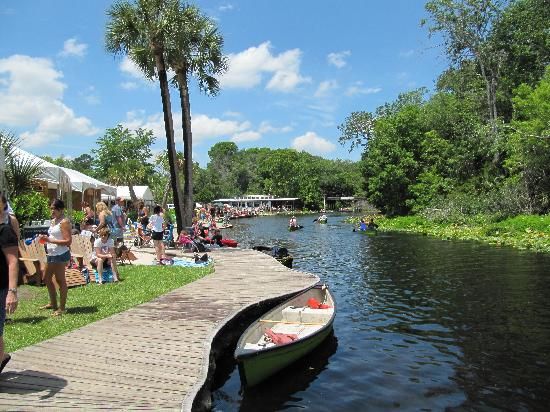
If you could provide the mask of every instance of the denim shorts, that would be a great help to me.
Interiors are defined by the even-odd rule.
[[[65,264],[69,262],[71,257],[70,251],[69,250],[60,255],[48,255],[47,258],[47,263],[65,263]]]
[[[6,301],[8,292],[8,288],[4,288],[6,289],[0,289],[0,336],[3,336],[3,332],[6,315]]]

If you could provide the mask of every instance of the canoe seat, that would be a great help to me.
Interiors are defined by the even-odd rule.
[[[325,323],[329,321],[333,313],[334,308],[321,309],[312,309],[308,307],[296,307],[290,306],[282,310],[283,321],[293,322],[312,323]]]

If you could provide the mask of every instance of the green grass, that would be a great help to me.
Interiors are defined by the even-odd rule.
[[[496,222],[491,216],[473,216],[465,222],[435,222],[419,216],[410,216],[391,218],[376,217],[376,221],[379,225],[379,230],[386,231],[398,231],[422,234],[447,239],[475,240],[495,245],[502,245],[514,247],[520,249],[527,249],[539,252],[550,253],[550,215],[522,215]],[[353,220],[358,221],[359,217]]]
[[[46,287],[24,286],[20,287],[18,307],[16,313],[8,317],[12,320],[5,325],[4,336],[6,351],[10,352],[51,338],[120,312],[153,299],[172,290],[185,285],[204,276],[213,271],[212,265],[204,268],[187,268],[175,266],[168,267],[154,266],[141,266],[136,265],[119,267],[122,281],[118,283],[101,285],[93,284],[87,286],[68,289],[67,314],[60,317],[51,317],[52,310],[41,310],[40,307],[48,303],[48,295]]]

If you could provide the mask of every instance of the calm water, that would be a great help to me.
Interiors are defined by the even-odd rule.
[[[222,384],[213,394],[213,411],[261,411],[294,410],[330,411],[445,410],[489,410],[550,411],[550,256],[488,246],[472,242],[445,241],[419,236],[399,234],[380,234],[374,237],[352,232],[341,217],[329,216],[329,225],[312,224],[313,216],[298,219],[306,228],[295,232],[286,231],[287,218],[265,217],[241,220],[225,235],[237,239],[243,246],[275,245],[287,247],[294,256],[294,268],[315,273],[330,285],[339,306],[332,336],[320,348],[289,370],[285,370],[256,388],[241,391],[238,373],[235,368],[221,377]]]

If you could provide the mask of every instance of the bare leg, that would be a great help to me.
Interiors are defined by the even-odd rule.
[[[52,309],[57,309],[57,296],[55,286],[53,282],[53,277],[55,269],[55,263],[47,263],[44,275],[44,280],[46,284],[49,293],[50,305]]]
[[[54,268],[55,272],[54,272],[60,291],[60,302],[59,311],[65,311],[68,291],[68,288],[65,275],[65,269],[66,263],[56,263]]]
[[[111,266],[113,274],[113,280],[114,282],[118,282],[119,278],[117,265],[116,260],[115,258],[111,258],[108,260]]]
[[[103,284],[102,283],[103,268],[104,262],[102,258],[97,258],[96,263],[97,267],[96,267],[98,275],[99,283],[99,284]]]

